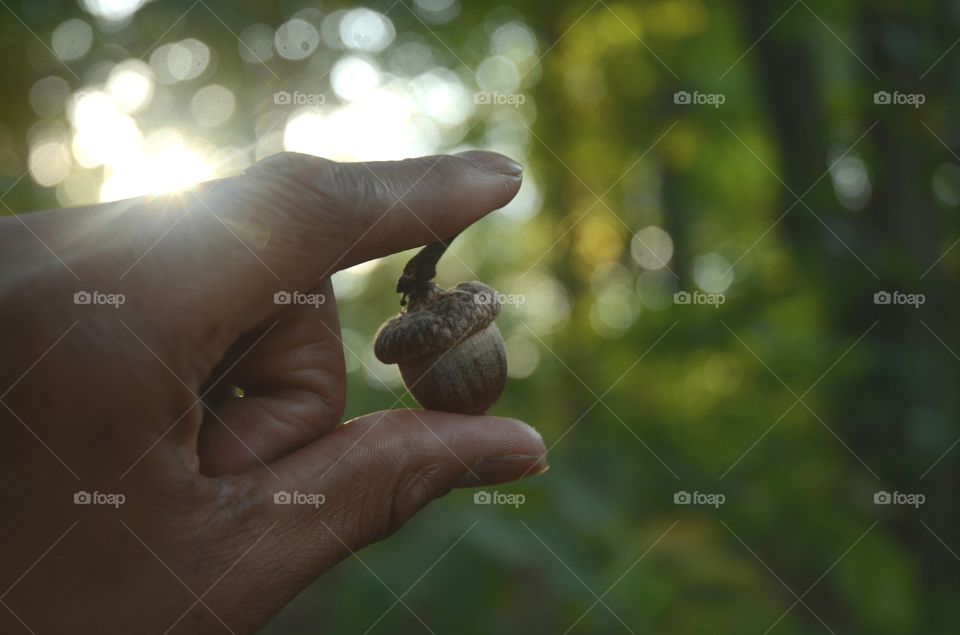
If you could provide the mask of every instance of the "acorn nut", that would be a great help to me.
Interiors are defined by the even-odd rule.
[[[384,364],[398,363],[404,383],[423,408],[467,414],[483,414],[495,403],[504,390],[507,374],[506,354],[502,335],[494,322],[501,308],[496,291],[481,282],[463,282],[446,291],[421,277],[413,288],[405,289],[402,278],[397,290],[404,291],[406,304],[401,312],[381,326],[376,338],[374,349],[376,357]]]

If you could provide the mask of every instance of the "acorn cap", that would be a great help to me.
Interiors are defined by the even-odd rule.
[[[411,301],[401,313],[384,323],[377,334],[374,349],[377,359],[386,364],[398,363],[447,350],[492,323],[498,315],[501,307],[497,292],[487,285],[476,281],[460,283],[448,291],[437,287],[424,298]]]

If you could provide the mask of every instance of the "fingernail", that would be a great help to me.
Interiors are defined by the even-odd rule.
[[[482,169],[501,175],[515,177],[520,176],[523,172],[523,166],[517,162],[503,155],[497,153],[486,151],[468,151],[459,153],[456,155],[465,159]]]
[[[484,459],[472,466],[470,470],[458,481],[455,487],[472,487],[499,484],[545,473],[550,469],[545,456],[508,455],[499,457],[492,457]]]

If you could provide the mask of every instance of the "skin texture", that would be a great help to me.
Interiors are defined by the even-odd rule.
[[[545,471],[545,446],[535,430],[516,420],[423,411],[383,411],[340,424],[347,392],[336,304],[328,277],[339,269],[453,235],[515,196],[521,181],[519,165],[494,153],[475,153],[363,164],[340,164],[304,155],[280,154],[256,164],[244,175],[206,184],[190,193],[3,218],[0,230],[0,632],[254,633],[306,586],[353,551],[390,535],[430,502],[456,488],[500,483]],[[322,305],[276,305],[274,293],[294,290],[325,295]],[[73,303],[76,291],[124,294],[120,307]],[[122,506],[73,504],[77,491],[123,494]],[[281,491],[324,495],[324,505],[275,504],[274,495]],[[233,397],[232,385],[245,389],[244,398]]]

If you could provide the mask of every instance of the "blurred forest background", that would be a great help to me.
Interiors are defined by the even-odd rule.
[[[255,160],[287,148],[343,160],[394,158],[477,147],[502,151],[528,166],[518,200],[465,233],[441,264],[441,283],[479,278],[524,300],[507,306],[499,323],[507,339],[512,379],[495,412],[531,421],[551,446],[551,473],[496,491],[525,496],[523,505],[478,505],[467,490],[436,503],[391,540],[348,560],[296,599],[265,632],[390,633],[948,634],[959,630],[960,540],[958,418],[960,230],[960,2],[953,0],[528,1],[514,6],[482,0],[375,0],[359,3],[288,0],[4,0],[0,5],[0,55],[4,61],[0,127],[0,209],[7,214],[181,188],[202,179],[238,173]],[[371,354],[374,329],[398,307],[392,287],[407,253],[336,274],[350,377],[349,416],[411,402],[394,368],[381,366]],[[882,492],[924,495],[920,506],[885,502]],[[882,293],[923,294],[924,304],[884,303]],[[673,294],[686,291],[694,301],[678,305]],[[720,493],[723,505],[697,504]]]

